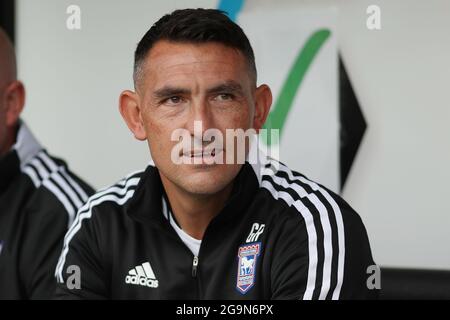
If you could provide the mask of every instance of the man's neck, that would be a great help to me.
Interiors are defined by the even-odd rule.
[[[221,211],[231,194],[233,186],[233,182],[217,193],[210,195],[196,195],[188,193],[178,187],[161,175],[161,179],[169,201],[171,206],[172,212],[181,228],[192,237],[196,239],[202,239],[207,227],[213,218]]]

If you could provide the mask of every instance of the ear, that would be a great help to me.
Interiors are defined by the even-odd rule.
[[[6,124],[9,128],[15,126],[17,122],[24,107],[25,101],[25,89],[23,85],[20,81],[14,81],[5,88],[6,110],[6,114],[5,112],[6,120]]]
[[[147,139],[146,133],[143,124],[141,114],[140,101],[138,96],[134,91],[126,90],[121,93],[119,100],[119,108],[120,112],[128,127],[132,132],[134,134],[135,138],[142,141]]]
[[[253,128],[258,132],[263,126],[265,122],[269,112],[272,102],[272,94],[270,88],[264,84],[256,88],[255,97],[255,110],[253,122]]]

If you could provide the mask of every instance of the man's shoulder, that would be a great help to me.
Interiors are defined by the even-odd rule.
[[[48,154],[45,150],[41,150],[26,162],[21,164],[22,175],[31,181],[32,189],[28,194],[25,200],[27,204],[27,210],[35,214],[43,213],[48,214],[55,214],[60,215],[63,211],[71,224],[77,211],[87,200],[89,196],[93,194],[94,190],[85,182],[71,171],[65,162]]]
[[[263,170],[261,177],[261,188],[267,197],[277,206],[282,209],[277,211],[277,221],[296,224],[300,227],[320,229],[331,227],[336,230],[338,229],[342,232],[348,228],[363,228],[362,220],[356,211],[340,196],[325,186],[290,168],[284,164],[272,159],[266,166],[266,170]]]
[[[274,235],[275,260],[281,273],[295,266],[295,271],[303,267],[307,275],[307,282],[303,295],[303,299],[331,299],[359,297],[367,297],[371,294],[365,286],[367,267],[374,264],[366,230],[359,215],[343,198],[328,188],[281,164],[277,167],[277,163],[262,179],[262,185],[279,204],[284,206],[284,210],[279,210],[276,222]]]
[[[127,204],[132,198],[143,176],[145,171],[142,170],[131,173],[117,182],[109,186],[105,187],[94,193],[78,211],[77,219],[83,219],[92,217],[92,216],[95,211],[95,215],[101,215],[103,219],[115,219],[117,215],[121,216],[124,211]]]

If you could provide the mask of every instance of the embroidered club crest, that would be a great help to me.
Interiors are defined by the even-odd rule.
[[[261,246],[261,242],[251,244],[241,245],[238,250],[238,261],[237,280],[236,287],[238,291],[242,294],[244,294],[254,285],[256,272],[257,259],[260,254]]]

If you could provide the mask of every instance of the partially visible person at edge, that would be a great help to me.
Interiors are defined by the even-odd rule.
[[[62,246],[64,236],[77,211],[93,192],[92,188],[71,173],[64,162],[49,155],[37,141],[25,123],[19,118],[25,103],[25,88],[17,78],[15,53],[11,42],[4,31],[0,28],[0,299],[50,299],[55,291],[54,271]]]

